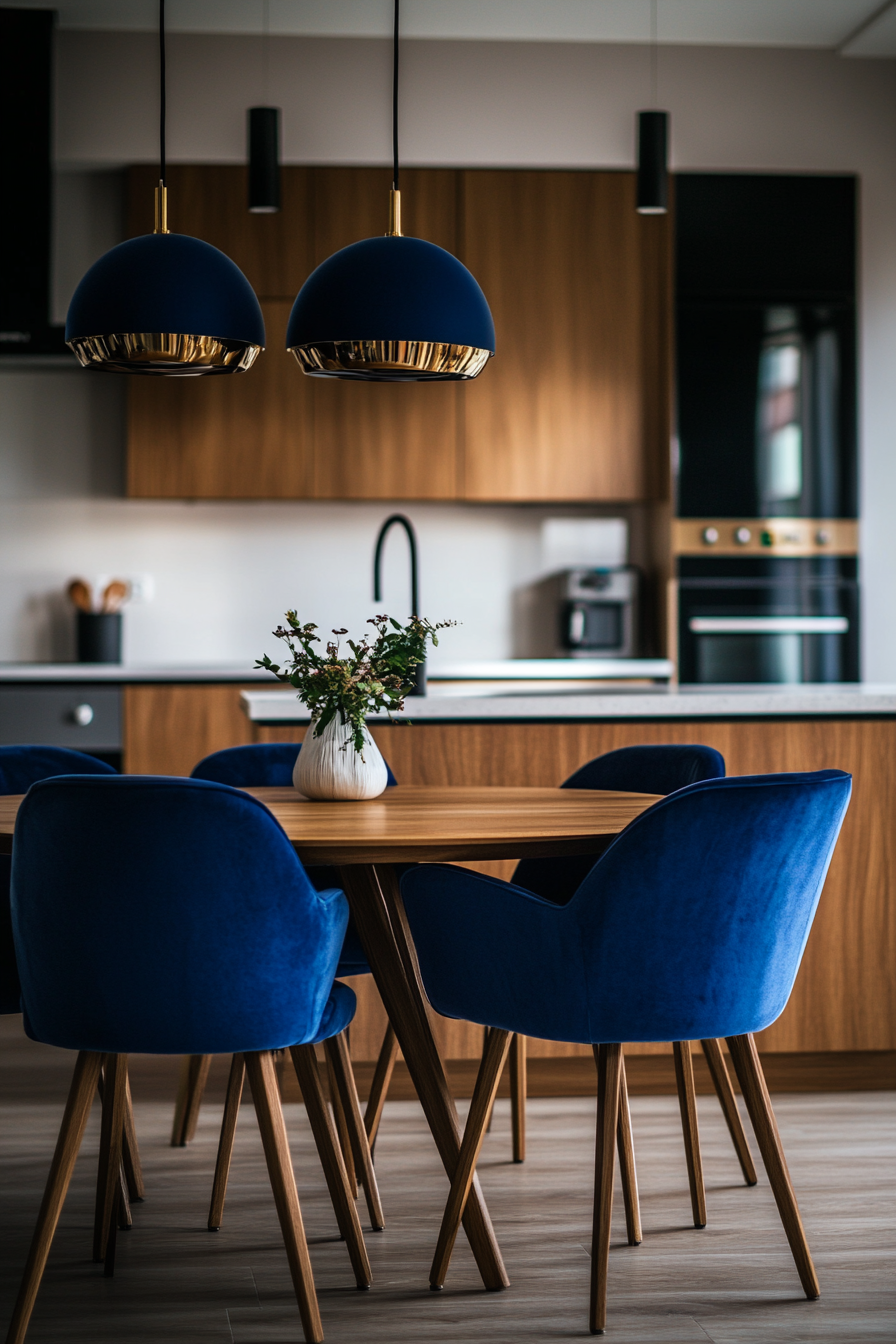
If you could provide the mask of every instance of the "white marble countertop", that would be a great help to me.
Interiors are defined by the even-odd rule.
[[[883,716],[896,716],[896,685],[850,684],[775,685],[656,687],[564,692],[508,693],[473,696],[431,696],[407,699],[404,712],[392,717],[417,721],[523,721],[633,719],[700,719]],[[309,723],[310,713],[297,699],[294,690],[249,690],[241,693],[241,704],[252,722],[270,724]],[[371,722],[386,722],[387,715],[371,717]]]

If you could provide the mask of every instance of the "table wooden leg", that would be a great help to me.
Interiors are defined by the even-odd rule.
[[[461,1145],[458,1116],[429,1023],[424,990],[395,871],[391,865],[353,865],[340,868],[340,880],[349,899],[354,920],[391,1024],[395,1031],[449,1180],[454,1178]],[[478,1181],[475,1177],[464,1212],[463,1225],[486,1289],[497,1291],[510,1285]]]

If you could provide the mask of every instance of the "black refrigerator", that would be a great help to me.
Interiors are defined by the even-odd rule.
[[[682,682],[794,682],[859,680],[856,397],[856,178],[847,175],[679,174],[676,179],[676,522],[674,529],[677,574],[679,675]]]

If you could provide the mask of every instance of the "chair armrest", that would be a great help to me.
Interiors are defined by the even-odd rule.
[[[402,876],[401,890],[418,957],[424,986],[432,1006],[443,1015],[559,1040],[578,1040],[582,1029],[568,1036],[570,1024],[580,1023],[584,998],[584,981],[576,922],[567,909],[508,883],[452,865],[421,865]]]

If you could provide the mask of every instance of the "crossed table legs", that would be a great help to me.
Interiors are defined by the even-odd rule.
[[[396,1034],[449,1180],[453,1180],[461,1145],[458,1116],[430,1026],[418,964],[394,868],[388,864],[366,865],[340,866],[340,880],[348,898],[352,914],[388,1016]],[[462,1223],[486,1289],[496,1291],[509,1287],[509,1280],[478,1181],[474,1178]]]

